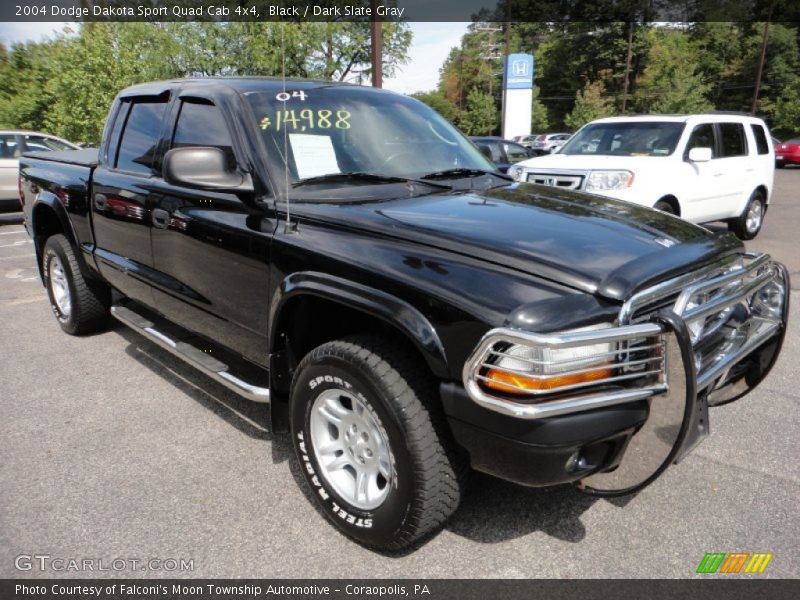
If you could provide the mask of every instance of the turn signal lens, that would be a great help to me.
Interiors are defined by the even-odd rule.
[[[540,379],[506,372],[498,369],[489,369],[486,374],[483,383],[486,387],[507,393],[524,394],[529,391],[551,390],[572,385],[604,379],[613,376],[613,368],[598,368],[597,370],[576,374],[560,376],[556,375]]]

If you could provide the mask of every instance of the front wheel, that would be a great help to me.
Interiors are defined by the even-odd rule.
[[[755,238],[759,232],[763,224],[764,215],[766,207],[764,195],[761,191],[757,190],[752,195],[742,214],[728,223],[729,230],[742,240],[749,240]]]
[[[664,200],[659,200],[654,206],[655,209],[669,214],[676,215],[675,209],[671,203]]]
[[[322,344],[303,359],[293,379],[290,412],[293,443],[303,475],[323,513],[343,533],[365,545],[386,550],[402,549],[443,524],[459,505],[461,484],[460,477],[466,470],[462,457],[455,451],[436,404],[436,387],[425,367],[412,352],[390,342],[370,336],[359,336]]]

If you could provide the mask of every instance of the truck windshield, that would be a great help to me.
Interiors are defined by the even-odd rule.
[[[590,124],[584,127],[569,140],[560,150],[560,154],[577,155],[649,156],[667,156],[673,153],[685,126],[684,123],[648,121],[649,122],[619,122]]]
[[[417,100],[405,96],[357,86],[329,86],[313,88],[253,93],[246,95],[269,153],[288,164],[290,184],[304,182],[325,187],[353,186],[354,178],[326,176],[353,173],[399,178],[417,178],[434,172],[452,172],[454,178],[467,170],[494,171],[496,167],[488,161],[473,144],[437,113]],[[380,183],[377,177],[371,179],[362,177],[360,182],[368,184]]]

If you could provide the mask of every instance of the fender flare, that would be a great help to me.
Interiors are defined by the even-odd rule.
[[[276,325],[279,321],[283,309],[297,296],[308,295],[323,298],[362,312],[379,319],[401,331],[416,346],[435,375],[441,378],[448,378],[448,368],[446,355],[441,341],[433,325],[419,310],[407,302],[383,291],[343,278],[319,272],[305,271],[291,274],[284,279],[273,303],[270,312],[269,353],[275,352],[276,342]]]
[[[71,222],[63,205],[57,196],[51,192],[46,190],[41,192],[31,208],[31,235],[33,239],[40,276],[43,281],[42,256],[45,240],[38,231],[37,214],[41,214],[41,206],[45,206],[54,213],[64,234],[72,246],[80,268],[84,276],[92,276],[85,261],[83,254],[77,243],[77,237]]]

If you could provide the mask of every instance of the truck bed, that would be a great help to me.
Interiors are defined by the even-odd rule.
[[[97,166],[98,160],[98,148],[86,148],[88,149],[57,151],[47,151],[27,152],[23,154],[23,157],[28,157],[47,161],[63,163],[92,168]]]

